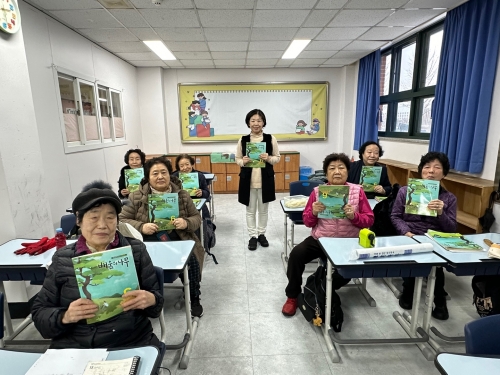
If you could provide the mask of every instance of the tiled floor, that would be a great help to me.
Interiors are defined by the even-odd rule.
[[[247,251],[248,238],[245,219],[245,207],[237,203],[237,195],[216,195],[215,200],[217,245],[213,250],[220,264],[216,265],[210,260],[206,261],[203,272],[201,301],[205,312],[201,319],[187,370],[178,369],[180,351],[167,352],[162,365],[168,367],[172,374],[184,375],[193,374],[274,374],[343,374],[426,375],[439,373],[432,362],[428,362],[415,345],[371,346],[343,346],[338,348],[342,359],[340,363],[332,363],[325,353],[326,347],[320,331],[305,320],[299,311],[293,318],[286,318],[280,312],[285,299],[284,289],[287,281],[280,256],[283,248],[283,214],[278,201],[271,203],[267,235],[271,247]],[[339,290],[345,319],[341,334],[345,338],[392,337],[404,337],[405,333],[392,316],[393,310],[400,310],[397,300],[382,280],[368,280],[368,290],[377,302],[377,307],[370,307],[358,291],[350,288]],[[472,304],[472,294],[469,277],[458,277],[446,272],[446,289],[452,298],[448,303],[451,318],[445,322],[432,322],[449,335],[463,334],[463,324],[478,317]],[[168,335],[167,343],[179,343],[183,337],[185,322],[184,310],[175,310],[173,306],[180,292],[166,291],[165,313]],[[464,343],[451,344],[443,343],[445,351],[464,352]],[[296,238],[303,239],[310,233],[305,227],[297,227]],[[159,327],[155,321],[155,330],[159,333]],[[29,329],[26,335],[35,336]]]

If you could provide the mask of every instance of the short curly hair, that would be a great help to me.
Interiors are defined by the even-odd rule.
[[[176,157],[175,164],[176,170],[179,171],[179,162],[183,159],[188,159],[193,167],[194,170],[195,162],[195,158],[185,153],[182,154],[180,154]]]
[[[344,153],[333,153],[326,156],[323,162],[323,170],[326,175],[328,167],[332,161],[341,161],[346,167],[347,171],[349,171],[350,167],[350,160],[348,156]]]
[[[443,168],[443,173],[445,177],[448,174],[450,169],[450,165],[449,160],[446,154],[441,152],[437,152],[431,151],[433,152],[429,152],[421,157],[420,163],[418,166],[418,172],[420,176],[422,176],[422,172],[424,165],[431,162],[435,160],[439,161]]]
[[[379,157],[382,157],[384,152],[381,146],[378,142],[372,141],[368,141],[364,143],[363,143],[360,148],[359,151],[359,159],[362,160],[362,157],[367,147],[371,145],[375,145],[378,147],[379,151]]]
[[[172,175],[173,169],[172,170],[172,165],[169,159],[168,159],[164,156],[159,156],[161,157],[156,157],[149,160],[148,160],[144,166],[144,176],[142,181],[149,183],[149,177],[151,168],[155,165],[159,164],[163,164],[167,168],[169,175]]]
[[[124,157],[124,160],[125,164],[129,165],[129,158],[130,154],[135,153],[136,153],[140,156],[141,160],[141,164],[144,165],[146,161],[146,154],[139,149],[131,149],[127,151]]]

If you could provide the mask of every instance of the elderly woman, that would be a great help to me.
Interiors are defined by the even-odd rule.
[[[444,232],[456,232],[456,222],[457,200],[455,196],[440,186],[438,199],[433,200],[428,203],[428,208],[437,211],[436,217],[418,215],[405,213],[407,187],[402,187],[399,191],[393,206],[391,217],[392,223],[400,235],[405,235],[411,237],[415,235],[424,235],[429,229]],[[429,152],[421,158],[418,168],[418,172],[421,178],[430,180],[439,181],[443,179],[449,172],[450,166],[448,158],[444,153],[436,152]],[[433,317],[440,320],[447,320],[449,316],[446,304],[446,293],[444,288],[445,280],[443,268],[438,267],[436,271],[436,279],[434,293],[434,302],[435,306],[432,312]],[[404,309],[411,309],[415,282],[415,278],[403,278],[403,292],[399,300],[399,305]]]
[[[376,196],[387,196],[391,193],[392,189],[387,173],[387,168],[377,163],[380,157],[383,156],[383,151],[381,146],[377,142],[371,141],[367,141],[359,148],[359,156],[360,160],[351,163],[347,181],[354,184],[359,184],[361,176],[362,168],[364,166],[382,166],[379,184],[375,186],[373,192],[365,192],[368,199],[372,199]]]
[[[318,214],[326,209],[325,205],[319,201],[318,194],[319,190],[317,186],[311,194],[303,213],[303,221],[306,226],[311,228],[311,235],[302,242],[293,248],[290,254],[287,271],[288,284],[285,290],[287,298],[281,312],[286,316],[294,316],[297,306],[297,297],[301,293],[302,277],[306,264],[317,258],[326,258],[321,248],[318,239],[322,237],[339,237],[354,238],[358,237],[360,229],[370,227],[373,223],[374,217],[368,201],[360,185],[346,183],[350,165],[349,158],[344,153],[327,155],[323,162],[323,170],[327,177],[328,185],[349,185],[349,194],[348,203],[342,208],[347,218],[341,219],[328,219],[318,218]],[[334,288],[338,289],[350,281],[337,274],[334,281]]]
[[[195,232],[200,227],[201,217],[188,193],[182,189],[181,182],[177,177],[172,176],[172,167],[170,161],[162,156],[149,160],[144,166],[144,178],[138,191],[133,192],[129,195],[130,205],[125,205],[119,217],[120,221],[129,224],[142,233],[144,241],[164,241],[191,240],[195,241],[194,255],[188,260],[191,304],[191,315],[198,317],[203,316],[203,309],[200,303],[200,291],[201,271],[204,259],[204,250]],[[160,231],[157,224],[150,222],[148,211],[148,195],[154,193],[178,193],[179,215],[173,222],[176,229],[168,231]]]
[[[125,153],[124,160],[126,165],[121,169],[118,183],[119,185],[119,198],[127,198],[130,193],[126,186],[125,177],[125,170],[130,169],[134,169],[141,168],[145,163],[146,154],[139,149],[130,149]]]
[[[96,181],[86,186],[74,200],[72,206],[82,233],[77,242],[60,249],[54,254],[41,290],[36,297],[32,309],[32,318],[36,327],[44,338],[52,339],[51,348],[97,348],[130,347],[152,345],[159,347],[160,343],[154,333],[149,318],[158,317],[163,306],[163,297],[162,288],[158,284],[155,272],[150,258],[143,243],[133,238],[126,238],[117,232],[118,215],[122,208],[121,201],[113,191],[111,185],[101,181]],[[140,289],[124,293],[123,312],[109,319],[88,325],[85,319],[93,318],[98,310],[98,305],[91,300],[80,297],[72,261],[73,257],[118,248],[125,246],[131,246]]]
[[[190,156],[187,154],[181,154],[177,156],[175,163],[176,165],[176,171],[171,175],[179,178],[179,173],[197,173],[199,182],[199,189],[196,191],[195,196],[197,198],[205,198],[209,203],[210,199],[210,191],[205,177],[203,173],[198,171],[194,169],[195,161],[194,157]],[[209,218],[210,214],[206,205],[206,203],[202,208],[202,212],[203,218]]]

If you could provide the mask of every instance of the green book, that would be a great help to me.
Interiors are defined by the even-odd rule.
[[[123,310],[121,304],[123,300],[122,295],[128,291],[139,289],[139,284],[131,247],[126,245],[125,247],[88,254],[72,258],[72,261],[81,298],[89,299],[99,306],[98,310],[94,318],[87,319],[87,323],[90,324],[106,320],[121,313]]]
[[[160,194],[148,194],[148,210],[150,222],[157,224],[159,230],[170,230],[175,229],[173,222],[175,219],[179,217],[179,213],[178,194],[174,193],[164,193]]]
[[[436,210],[431,210],[427,208],[429,202],[438,198],[440,185],[439,181],[419,179],[414,179],[410,178],[408,181],[405,209],[405,213],[410,214],[429,216],[436,217],[437,215]]]
[[[259,155],[266,152],[266,142],[253,142],[255,143],[247,142],[246,145],[246,155],[252,160],[244,166],[246,167],[259,168],[265,168],[265,162],[260,159]]]
[[[452,252],[458,252],[481,251],[485,251],[482,247],[474,242],[465,238],[462,234],[458,233],[447,233],[430,230],[427,230],[426,236],[432,239],[445,249]]]
[[[124,170],[125,178],[125,183],[126,187],[129,191],[131,193],[136,191],[139,190],[141,180],[143,179],[144,175],[144,170],[141,166],[141,168],[132,169],[128,169]]]
[[[184,190],[188,192],[190,196],[196,196],[196,192],[199,188],[199,177],[197,172],[193,173],[179,173],[179,178],[182,182],[182,186]]]
[[[361,172],[359,184],[362,185],[364,192],[374,192],[375,186],[379,185],[382,171],[382,167],[378,166],[363,166]]]
[[[343,185],[320,185],[318,188],[318,193],[319,201],[325,205],[326,209],[318,214],[318,218],[331,219],[340,219],[347,218],[342,208],[348,203],[349,193],[349,186]]]

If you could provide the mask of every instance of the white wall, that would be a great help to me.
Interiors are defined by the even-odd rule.
[[[23,27],[25,50],[28,63],[29,75],[41,150],[41,157],[45,172],[44,189],[49,199],[53,220],[52,227],[59,226],[60,217],[65,214],[65,209],[70,206],[74,197],[80,192],[83,185],[95,179],[102,179],[109,182],[117,190],[117,183],[125,152],[131,147],[142,146],[142,138],[137,91],[136,68],[104,50],[76,33],[20,0],[20,5],[23,16]],[[95,150],[65,154],[58,105],[58,88],[53,65],[93,77],[101,83],[123,91],[122,95],[127,144]]]
[[[181,143],[178,96],[177,88],[179,83],[268,82],[329,82],[329,97],[327,141],[279,142],[279,148],[283,151],[299,151],[301,155],[301,165],[309,165],[316,169],[321,167],[323,158],[329,153],[341,151],[349,153],[352,147],[354,132],[355,95],[356,89],[357,65],[343,68],[304,69],[213,69],[209,70],[197,69],[176,69],[164,70],[164,82],[167,129],[167,151],[171,153],[184,152],[190,153],[197,152],[234,151],[236,147],[236,142],[224,143]],[[242,134],[249,132],[242,117],[241,122],[241,130]],[[273,134],[273,124],[268,124],[265,130]],[[143,121],[142,125],[145,129],[148,125]]]

